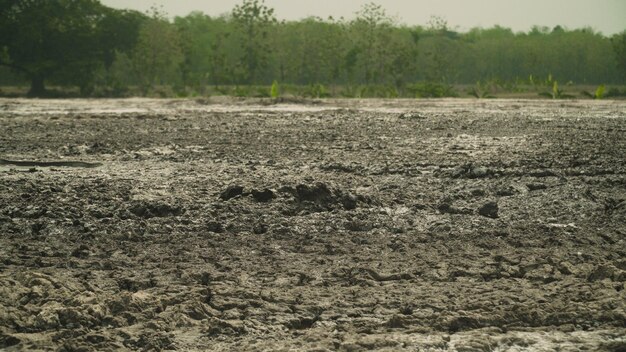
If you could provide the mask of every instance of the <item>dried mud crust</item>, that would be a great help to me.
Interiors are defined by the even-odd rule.
[[[0,158],[45,161],[69,160],[103,164],[94,168],[0,166],[0,350],[122,350],[367,350],[408,351],[592,350],[623,351],[626,347],[626,104],[622,102],[445,101],[338,101],[317,103],[314,108],[295,106],[215,105],[190,101],[106,101],[105,109],[91,102],[64,102],[3,100],[0,116]]]

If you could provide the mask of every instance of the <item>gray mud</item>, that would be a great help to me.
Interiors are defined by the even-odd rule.
[[[82,351],[131,350],[302,351],[626,351],[626,103],[577,101],[359,100],[316,101],[308,105],[264,105],[258,101],[201,100],[5,100],[0,100],[0,159],[60,163],[41,166],[0,165],[0,349]],[[103,164],[94,168],[64,168],[63,161]]]

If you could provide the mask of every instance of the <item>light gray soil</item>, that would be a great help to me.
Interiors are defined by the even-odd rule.
[[[32,164],[0,164],[0,350],[104,351],[108,350],[339,351],[626,351],[626,102],[477,100],[340,100],[271,105],[262,101],[202,100],[0,100],[0,158]],[[91,169],[39,162],[103,163]]]

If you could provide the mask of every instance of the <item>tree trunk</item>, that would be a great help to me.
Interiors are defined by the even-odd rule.
[[[44,95],[45,94],[44,77],[44,76],[39,74],[34,76],[33,76],[31,80],[31,86],[29,91],[28,94],[29,97],[40,97]]]

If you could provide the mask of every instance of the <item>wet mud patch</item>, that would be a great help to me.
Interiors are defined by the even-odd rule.
[[[77,161],[103,164],[96,168],[41,167],[0,166],[0,350],[242,350],[387,351],[592,350],[621,351],[626,345],[626,250],[626,167],[625,156],[626,105],[618,101],[561,104],[548,101],[401,100],[397,101],[324,100],[311,106],[211,100],[199,102],[190,100],[40,101],[5,100],[0,118],[0,158],[11,160]]]

